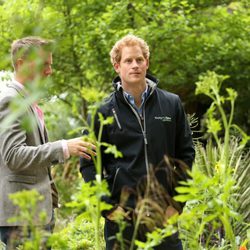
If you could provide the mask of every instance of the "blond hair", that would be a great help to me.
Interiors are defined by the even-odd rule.
[[[148,44],[143,40],[143,39],[131,34],[128,34],[116,42],[110,52],[110,57],[112,65],[116,65],[115,64],[120,62],[121,58],[121,54],[123,47],[128,46],[140,46],[140,47],[142,50],[143,55],[145,59],[149,59],[150,53]]]
[[[11,46],[11,50],[12,64],[15,70],[17,59],[21,58],[23,59],[28,56],[35,51],[34,50],[34,49],[38,49],[42,47],[44,49],[50,51],[52,50],[51,46],[53,43],[53,41],[51,40],[47,40],[43,38],[35,36],[29,36],[31,37],[26,37],[13,41],[12,45]]]

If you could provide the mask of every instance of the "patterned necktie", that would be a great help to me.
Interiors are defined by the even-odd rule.
[[[41,108],[36,104],[34,104],[34,107],[37,113],[38,117],[43,129],[44,129],[45,124],[44,121],[44,114]]]

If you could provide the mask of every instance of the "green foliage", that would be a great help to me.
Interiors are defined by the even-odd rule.
[[[207,112],[207,126],[208,132],[213,137],[210,137],[205,147],[201,143],[196,142],[196,158],[192,170],[189,174],[191,178],[185,182],[180,182],[180,186],[175,189],[179,193],[174,199],[180,202],[187,202],[185,209],[178,217],[168,221],[164,228],[158,228],[153,233],[147,234],[147,242],[135,242],[140,249],[152,249],[162,241],[163,237],[170,235],[178,229],[175,226],[178,221],[180,236],[183,239],[184,249],[231,249],[236,250],[240,246],[246,246],[249,239],[248,233],[250,229],[249,212],[250,203],[249,194],[249,176],[250,166],[249,151],[244,150],[244,146],[249,139],[249,137],[239,129],[242,140],[240,145],[239,139],[232,137],[234,106],[237,94],[234,90],[228,88],[227,96],[222,96],[220,93],[222,81],[226,79],[226,77],[218,75],[213,72],[209,72],[205,75],[201,76],[197,86],[196,93],[208,95],[213,101]],[[224,109],[224,106],[226,102],[230,103],[231,110],[228,117]],[[223,132],[224,137],[220,139],[217,134]],[[221,120],[215,116],[216,111]],[[215,138],[215,144],[211,140]]]
[[[153,250],[155,246],[159,245],[164,239],[164,238],[168,237],[173,234],[176,233],[177,229],[176,225],[178,217],[179,216],[174,216],[168,220],[168,224],[165,225],[164,228],[156,228],[153,232],[147,233],[147,240],[146,242],[138,241],[136,239],[135,243],[138,248],[136,249],[141,250]]]
[[[236,116],[237,124],[244,125],[244,130],[249,131],[249,116],[248,102],[250,90],[249,77],[249,61],[250,43],[249,36],[250,10],[248,1],[244,0],[233,2],[226,0],[213,2],[209,0],[201,1],[137,1],[82,1],[78,0],[70,1],[51,1],[27,0],[21,1],[7,0],[0,3],[0,29],[1,35],[0,40],[2,48],[0,55],[5,60],[1,60],[0,69],[10,68],[8,52],[11,41],[22,36],[31,35],[39,35],[54,39],[56,43],[54,54],[54,82],[46,86],[50,94],[59,96],[64,93],[60,99],[72,107],[72,100],[77,103],[76,107],[77,113],[86,118],[88,102],[84,95],[81,101],[83,91],[93,88],[106,93],[112,88],[111,83],[114,73],[109,58],[109,51],[117,39],[128,33],[134,33],[146,39],[151,49],[151,58],[150,69],[160,80],[160,84],[162,88],[173,90],[182,96],[191,112],[203,113],[200,107],[209,105],[209,100],[195,97],[193,93],[194,85],[200,74],[209,70],[230,76],[231,82],[225,82],[230,88],[234,82],[234,87],[241,97],[238,102]]]
[[[80,215],[75,219],[73,223],[83,223],[83,221],[90,221],[94,224],[95,238],[95,249],[101,249],[101,227],[102,227],[100,223],[101,213],[104,210],[108,210],[112,208],[112,206],[101,201],[103,196],[109,196],[108,186],[106,182],[102,178],[102,174],[101,147],[106,147],[106,153],[113,153],[117,157],[122,157],[121,153],[117,150],[115,146],[104,143],[101,140],[102,131],[104,126],[111,124],[114,120],[110,117],[104,118],[101,113],[97,113],[98,108],[98,104],[90,107],[91,120],[91,124],[89,126],[85,121],[85,129],[89,130],[88,136],[83,136],[84,141],[93,141],[96,145],[96,151],[97,155],[92,157],[92,158],[96,172],[96,180],[92,182],[82,184],[80,192],[77,192],[72,198],[72,202],[68,203],[66,207],[74,208]],[[100,124],[98,135],[96,136],[94,130],[95,123],[95,119],[98,119]],[[100,96],[96,93],[94,95],[92,90],[87,98],[93,101]],[[57,238],[52,238],[52,242],[56,241],[56,244],[68,246],[65,241],[60,242]],[[78,244],[72,246],[73,249],[78,249]],[[69,229],[70,225],[66,228],[66,233]],[[85,240],[84,242],[80,244],[86,244]]]
[[[8,82],[10,82],[13,77],[13,76],[12,72],[8,71],[0,71],[0,89],[5,86]]]
[[[230,88],[226,88],[227,96],[220,95],[221,86],[222,82],[228,77],[226,76],[219,75],[214,72],[207,71],[207,74],[201,75],[197,83],[196,94],[204,94],[211,98],[213,101],[210,107],[207,112],[207,118],[208,132],[211,133],[216,141],[218,147],[221,152],[223,164],[228,165],[230,132],[231,132],[232,128],[237,128],[239,133],[242,138],[242,147],[250,140],[250,137],[245,133],[237,126],[233,124],[233,120],[235,111],[235,101],[237,97],[237,92]],[[221,121],[223,125],[224,137],[224,143],[223,148],[218,136],[218,132],[222,129]],[[228,118],[225,110],[223,107],[225,102],[229,102],[230,106],[230,112]],[[215,115],[215,111],[218,111],[221,120],[216,120]]]
[[[111,209],[112,206],[104,202],[100,202],[102,196],[107,196],[110,194],[109,193],[106,181],[102,181],[98,186],[96,182],[92,183],[83,183],[81,187],[81,191],[72,196],[72,200],[71,202],[67,204],[67,206],[73,208],[77,208],[78,211],[81,212],[81,216],[85,215],[84,217],[90,220],[96,221],[96,217],[97,219],[99,215],[97,212],[96,207],[100,205],[100,211],[107,210]]]
[[[83,249],[90,250],[95,250],[95,228],[93,223],[87,220],[86,220],[84,216],[79,216],[72,222],[68,223],[67,227],[66,227],[59,231],[54,233],[53,234],[49,240],[51,246],[52,244],[52,249],[57,250],[68,250],[66,249],[77,250]],[[100,249],[104,249],[104,241],[102,237],[102,231],[99,236],[101,240]],[[103,219],[101,222],[102,228],[103,226]]]
[[[24,190],[19,192],[15,193],[9,195],[10,200],[12,201],[14,205],[18,206],[20,210],[20,214],[9,219],[9,222],[21,222],[29,225],[33,225],[36,216],[38,211],[37,210],[37,203],[42,200],[43,200],[43,198],[36,190],[32,190],[28,191]],[[40,222],[41,224],[44,220],[45,222],[46,215],[44,212],[40,214]]]
[[[175,199],[179,201],[190,201],[186,209],[179,219],[181,230],[190,232],[185,236],[190,238],[189,239],[185,238],[187,247],[194,249],[201,249],[200,240],[207,248],[213,246],[223,246],[220,238],[214,238],[219,228],[222,227],[226,235],[226,241],[231,242],[231,248],[235,250],[235,237],[233,231],[231,222],[235,220],[239,220],[239,216],[236,212],[235,205],[235,200],[232,198],[235,188],[234,186],[235,182],[231,176],[227,174],[228,179],[225,184],[223,180],[224,176],[223,171],[223,166],[217,165],[218,172],[211,177],[202,174],[195,164],[191,175],[192,179],[185,184],[185,188],[177,188],[177,190],[180,194]]]
[[[93,242],[92,247],[95,246],[94,250],[95,249],[101,249],[102,236],[101,232],[102,232],[101,228],[103,228],[100,223],[101,211],[111,209],[112,206],[105,203],[101,201],[102,196],[106,196],[109,195],[108,188],[106,182],[99,180],[95,181],[97,182],[91,183],[84,183],[81,188],[81,192],[76,193],[73,197],[73,201],[67,204],[67,206],[73,208],[77,208],[78,212],[81,214],[74,220],[74,224],[84,223],[84,221],[89,222],[87,223],[92,223],[94,227],[93,231],[95,232],[94,237],[95,241]]]
[[[227,168],[222,162],[222,157],[219,150],[210,143],[204,148],[201,144],[196,145],[196,160],[191,175],[192,179],[185,183],[181,183],[186,186],[177,188],[179,195],[175,198],[180,201],[188,201],[183,214],[179,218],[180,226],[183,239],[187,248],[196,249],[201,249],[201,242],[209,249],[216,245],[220,249],[237,249],[235,244],[239,245],[247,238],[246,231],[250,227],[249,216],[249,208],[250,204],[246,190],[249,189],[249,177],[248,173],[250,169],[249,158],[236,139],[231,139],[229,150],[229,164]],[[243,178],[244,182],[240,183],[239,178]],[[243,174],[243,169],[246,170]]]
[[[212,135],[216,142],[215,146],[209,141],[205,148],[199,144],[196,145],[196,158],[192,173],[189,174],[193,178],[186,183],[181,183],[186,186],[177,188],[179,195],[175,199],[179,201],[188,201],[188,205],[186,210],[179,218],[181,228],[189,239],[186,246],[197,249],[200,249],[200,240],[208,248],[215,244],[219,247],[226,247],[226,249],[236,249],[236,245],[240,242],[236,242],[236,235],[243,241],[246,236],[246,231],[249,226],[248,211],[250,203],[248,198],[245,204],[245,209],[240,209],[239,205],[246,200],[240,187],[245,191],[248,189],[248,184],[239,183],[239,177],[243,179],[249,183],[249,156],[245,153],[244,146],[250,137],[240,131],[240,135],[243,139],[240,146],[237,139],[231,137],[233,125],[234,106],[237,94],[233,89],[227,89],[227,96],[220,95],[220,91],[222,82],[227,77],[217,75],[213,72],[209,72],[205,75],[201,76],[200,80],[197,84],[196,94],[204,94],[210,97],[213,101],[207,112],[207,122],[208,132]],[[228,118],[223,107],[227,100],[230,104],[230,113]],[[217,110],[223,122],[216,120],[214,115]],[[224,133],[223,140],[219,139],[218,134],[222,129]],[[214,235],[217,230],[221,231],[219,238],[214,238]],[[192,233],[195,228],[197,233],[195,235]],[[242,168],[247,171],[242,174]]]
[[[22,236],[23,236],[20,242],[19,249],[28,250],[38,250],[42,246],[44,246],[44,238],[46,237],[46,233],[40,228],[35,225],[44,225],[46,220],[47,215],[45,211],[38,211],[37,204],[44,198],[35,190],[24,190],[19,192],[15,193],[9,195],[10,200],[12,200],[13,204],[18,207],[18,214],[9,219],[9,222],[14,222],[21,223],[25,226],[22,227]],[[22,245],[21,241],[23,241]]]
[[[199,107],[208,105],[211,100],[216,102],[208,109],[206,125],[217,146],[213,146],[209,140],[205,150],[197,145],[197,167],[206,180],[219,184],[218,190],[206,186],[194,172],[194,179],[201,182],[201,187],[207,196],[203,196],[193,187],[186,187],[193,198],[196,194],[199,199],[208,199],[210,192],[222,197],[222,203],[228,199],[230,207],[224,211],[226,215],[236,211],[241,215],[243,221],[232,220],[235,235],[244,235],[249,224],[249,155],[242,149],[249,139],[248,133],[250,127],[249,100],[250,86],[249,82],[250,22],[249,3],[245,0],[234,2],[224,0],[216,1],[206,0],[174,1],[170,0],[156,1],[91,1],[29,0],[17,1],[0,1],[0,30],[1,34],[0,69],[10,69],[9,46],[14,39],[29,35],[37,35],[55,39],[54,64],[55,70],[53,80],[46,83],[44,87],[48,96],[58,97],[56,102],[44,103],[45,110],[49,112],[46,119],[52,138],[67,137],[78,134],[89,107],[95,99],[95,93],[92,89],[97,90],[98,100],[111,90],[111,80],[114,75],[108,54],[115,41],[127,33],[133,33],[146,39],[151,49],[150,71],[158,76],[162,88],[172,90],[182,96],[187,108],[193,112],[204,113]],[[64,200],[69,200],[70,195],[81,180],[77,173],[78,162],[71,161],[63,171],[56,168],[55,175]],[[212,99],[193,95],[194,84],[202,73],[209,70],[218,72],[220,76],[211,72],[198,79],[204,90]],[[198,237],[192,230],[196,230],[196,225],[191,224],[184,234],[184,243],[187,235]],[[207,220],[206,215],[199,219],[190,212],[190,224],[194,221],[198,224]],[[222,224],[227,227],[227,220],[219,220],[211,226],[215,229]],[[232,133],[240,137],[241,145],[231,139]],[[215,200],[212,207],[207,208],[208,216],[213,213],[213,207],[218,205]],[[112,153],[116,152],[115,147],[106,148]],[[239,97],[235,106],[236,92],[231,89],[233,86]],[[236,123],[242,125],[243,129],[232,123],[233,117]],[[221,241],[221,248],[231,248]],[[189,202],[190,209],[194,209],[195,203]],[[231,107],[231,112],[228,117],[227,109]],[[222,186],[229,179],[228,187]],[[214,94],[220,90],[220,98]],[[223,79],[225,87],[220,86]],[[79,234],[75,239],[81,239]],[[59,99],[64,104],[59,104]],[[235,206],[235,201],[240,204]],[[226,105],[222,111],[222,105]],[[100,164],[100,159],[96,161]]]

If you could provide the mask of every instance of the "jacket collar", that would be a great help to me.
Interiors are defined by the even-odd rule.
[[[146,81],[150,89],[150,92],[153,92],[157,86],[159,82],[160,81],[153,76],[149,74],[146,74]],[[112,83],[113,83],[113,88],[114,86],[115,91],[121,91],[123,90],[120,77],[118,76],[116,77],[115,77]]]

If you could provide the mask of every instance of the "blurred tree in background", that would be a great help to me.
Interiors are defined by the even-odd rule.
[[[151,51],[150,72],[154,74],[159,78],[161,87],[179,94],[185,103],[185,107],[188,113],[195,113],[200,117],[204,114],[209,104],[209,100],[203,97],[195,97],[194,92],[194,85],[200,74],[210,70],[230,77],[224,87],[233,86],[240,95],[236,109],[236,122],[242,126],[248,133],[250,129],[250,114],[248,101],[250,96],[250,56],[250,40],[249,36],[250,28],[250,13],[249,2],[245,0],[234,2],[226,0],[213,1],[209,0],[192,0],[186,1],[170,0],[154,1],[144,0],[104,1],[92,0],[87,1],[75,0],[66,1],[60,0],[25,0],[21,1],[11,0],[0,0],[0,32],[1,54],[0,70],[11,68],[8,56],[10,43],[15,39],[30,35],[37,35],[56,40],[56,46],[54,54],[54,68],[53,85],[47,87],[49,96],[56,96],[71,108],[73,107],[72,118],[86,117],[87,103],[84,97],[86,89],[93,88],[109,93],[112,89],[111,81],[115,74],[109,60],[109,51],[116,40],[128,33],[133,33],[144,38],[150,45]]]

